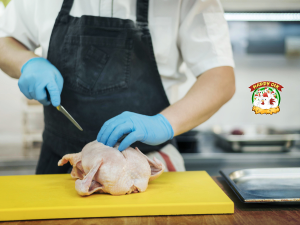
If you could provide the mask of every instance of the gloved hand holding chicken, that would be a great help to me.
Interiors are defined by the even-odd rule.
[[[135,113],[131,112],[125,112],[105,122],[100,131],[97,138],[97,141],[102,143],[111,147],[115,145],[120,138],[125,134],[128,134],[120,144],[119,151],[123,151],[136,141],[139,141],[151,145],[157,145],[167,141],[173,138],[174,134],[173,128],[169,122],[162,114],[158,114],[154,116],[148,116]]]

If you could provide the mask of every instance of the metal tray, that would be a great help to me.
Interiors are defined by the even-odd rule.
[[[294,144],[295,141],[300,140],[300,134],[295,134],[267,135],[241,135],[219,134],[215,134],[217,139],[217,144],[222,148],[237,152],[274,152],[289,151]]]
[[[220,171],[220,173],[226,180],[226,181],[242,202],[247,203],[296,203],[300,204],[300,167],[294,167],[292,168],[281,168],[259,169],[247,169],[235,171],[231,169],[225,169]]]

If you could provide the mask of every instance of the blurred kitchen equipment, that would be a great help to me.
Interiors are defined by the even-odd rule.
[[[272,54],[285,55],[285,54],[289,56],[298,57],[299,48],[300,28],[300,12],[298,17],[299,17],[298,21],[280,21],[280,20],[280,16],[275,18],[274,16],[274,21],[244,21],[241,19],[247,19],[247,17],[242,15],[241,18],[227,18],[230,20],[228,22],[231,39],[234,54]],[[231,22],[230,19],[234,19]],[[276,21],[277,18],[279,21]]]
[[[264,135],[262,134],[256,135],[244,135],[222,134],[216,134],[216,142],[218,146],[226,150],[237,152],[280,152],[289,151],[294,144],[295,141],[300,140],[300,135],[298,134],[269,135],[268,134]]]
[[[294,57],[299,57],[300,19],[300,15],[299,11],[300,5],[300,1],[282,1],[275,4],[266,4],[267,0],[259,1],[254,4],[250,1],[245,0],[241,1],[227,0],[229,1],[223,0],[225,12],[224,17],[228,22],[233,51],[236,54],[273,54],[282,55],[286,54],[289,58]],[[251,5],[257,6],[262,4],[259,8],[251,7]],[[233,7],[239,5],[243,8],[239,8]],[[272,8],[275,5],[279,8],[276,9]],[[281,7],[278,7],[278,3],[281,3]]]
[[[220,171],[221,175],[225,178],[226,181],[242,202],[247,203],[296,203],[300,204],[300,167],[295,167],[293,168],[281,168],[259,169],[248,169],[240,170],[236,171],[232,169],[226,169]]]
[[[300,55],[300,36],[290,36],[285,39],[285,45],[286,55],[290,57],[299,57]]]
[[[216,141],[216,145],[227,151],[240,152],[283,152],[290,151],[296,142],[300,140],[300,133],[296,130],[281,130],[268,127],[264,126],[246,126],[238,128],[227,127],[227,129],[219,127],[216,130],[215,126],[213,129]]]

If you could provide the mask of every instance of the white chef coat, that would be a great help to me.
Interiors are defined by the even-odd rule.
[[[0,16],[1,16],[5,9],[4,5],[1,1],[0,3]]]
[[[222,66],[234,66],[228,28],[226,20],[224,19],[223,10],[219,0],[150,0],[149,7],[149,27],[152,38],[155,56],[159,71],[167,94],[172,85],[185,81],[185,75],[178,70],[183,61],[193,74],[197,76],[212,68]],[[28,49],[33,50],[40,46],[42,49],[42,56],[46,58],[49,45],[49,41],[56,17],[61,8],[63,0],[12,0],[8,5],[4,13],[0,19],[0,37],[11,36],[23,43]],[[82,15],[87,15],[107,17],[114,17],[136,21],[136,0],[75,0],[70,13],[71,16],[78,17]]]

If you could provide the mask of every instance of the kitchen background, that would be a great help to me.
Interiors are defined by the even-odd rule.
[[[206,170],[212,175],[217,175],[220,168],[238,168],[283,167],[300,166],[300,78],[300,0],[221,0],[229,27],[236,66],[235,70],[236,78],[236,92],[233,98],[225,105],[209,120],[192,131],[178,137],[177,140],[188,170]],[[18,89],[17,81],[7,76],[0,69],[0,175],[23,174],[33,174],[39,154],[43,124],[42,106],[26,99]],[[281,94],[282,99],[279,113],[274,115],[256,115],[252,110],[250,85],[264,80],[273,81],[280,84],[284,87]],[[176,88],[177,92],[170,98],[173,102],[182,97],[193,83],[195,79],[183,64],[181,69],[187,74],[187,81]],[[2,12],[9,1],[0,1],[0,21]],[[243,133],[243,135],[229,135],[233,133]],[[37,54],[41,50],[37,49]]]

